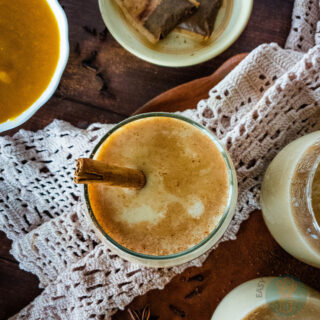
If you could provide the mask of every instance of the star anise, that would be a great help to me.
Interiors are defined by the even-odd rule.
[[[147,304],[140,313],[136,311],[129,308],[128,311],[129,314],[132,320],[149,320],[150,318],[150,308]]]

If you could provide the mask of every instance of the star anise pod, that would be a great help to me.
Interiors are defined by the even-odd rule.
[[[140,313],[139,313],[136,311],[129,308],[128,311],[129,314],[132,320],[149,320],[150,318],[150,308],[147,304],[147,307],[146,305]]]

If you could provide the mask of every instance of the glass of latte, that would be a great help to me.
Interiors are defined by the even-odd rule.
[[[212,247],[220,238],[229,224],[234,214],[237,195],[237,183],[236,174],[231,160],[227,153],[214,135],[196,122],[178,115],[162,113],[150,113],[132,117],[120,123],[107,133],[95,147],[90,157],[95,160],[121,167],[141,170],[145,176],[146,182],[143,188],[138,189],[110,186],[100,183],[92,183],[84,185],[84,191],[89,217],[102,241],[112,250],[125,259],[133,262],[155,267],[174,266],[191,260],[199,256]]]
[[[233,289],[220,303],[212,316],[212,320],[281,320],[285,319],[290,320],[318,320],[320,313],[320,293],[297,280],[289,276],[284,277],[272,277],[258,278],[247,282]]]
[[[313,266],[320,268],[320,156],[320,130],[302,137],[294,141],[284,148],[275,158],[271,163],[266,172],[263,182],[260,200],[264,219],[271,233],[276,240],[285,250],[298,259]]]

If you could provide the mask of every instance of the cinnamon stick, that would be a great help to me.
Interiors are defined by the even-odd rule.
[[[102,183],[111,186],[116,186],[120,187],[140,189],[144,187],[146,180],[144,173],[140,170],[123,167],[116,166],[104,163],[104,162],[87,158],[81,158],[77,160],[76,170],[74,178],[74,182],[79,184]]]

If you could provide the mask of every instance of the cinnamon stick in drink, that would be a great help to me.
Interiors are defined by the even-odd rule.
[[[146,179],[144,174],[141,170],[111,165],[97,160],[86,158],[81,158],[77,160],[76,170],[74,178],[74,182],[78,184],[102,183],[106,185],[122,187],[139,189],[143,188],[146,182]]]

